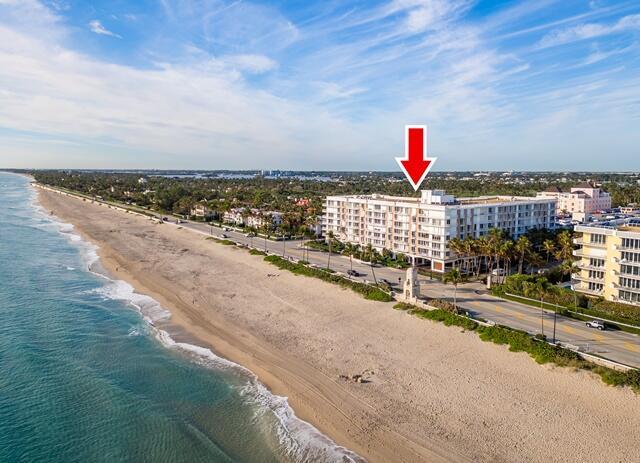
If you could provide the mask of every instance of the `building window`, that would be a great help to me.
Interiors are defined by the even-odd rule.
[[[601,234],[592,234],[594,233],[590,234],[590,243],[593,244],[604,244],[606,239],[605,235]]]

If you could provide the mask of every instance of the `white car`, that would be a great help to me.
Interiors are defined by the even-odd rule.
[[[600,330],[605,330],[605,325],[602,321],[598,320],[591,320],[586,322],[586,326],[592,328],[594,328]]]

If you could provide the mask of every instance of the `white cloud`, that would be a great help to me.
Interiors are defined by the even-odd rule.
[[[582,40],[585,40],[633,29],[640,29],[640,14],[626,16],[612,24],[590,23],[553,31],[546,35],[540,40],[539,45],[542,48],[557,46]]]
[[[267,56],[254,54],[243,54],[239,55],[232,55],[221,58],[222,60],[237,68],[238,70],[245,71],[256,74],[261,74],[272,70],[278,68],[278,63]]]
[[[110,31],[103,26],[99,20],[91,20],[88,25],[91,31],[97,34],[102,35],[111,36],[117,38],[122,38],[121,36],[111,31]]]
[[[360,87],[353,87],[347,88],[333,82],[324,82],[320,81],[315,83],[316,87],[320,90],[320,98],[329,100],[334,99],[340,99],[349,98],[356,95],[363,93],[367,91],[367,89]]]
[[[176,7],[167,27],[184,27],[174,34],[185,41],[174,41],[171,55],[150,48],[150,55],[162,63],[140,67],[118,64],[74,51],[74,32],[36,0],[25,0],[4,9],[0,19],[0,141],[6,149],[0,150],[0,165],[15,165],[11,156],[39,166],[125,167],[395,169],[394,156],[402,155],[404,123],[429,123],[433,154],[440,156],[439,169],[462,168],[503,168],[527,168],[533,157],[522,155],[539,140],[551,140],[544,147],[550,159],[573,160],[557,148],[563,130],[586,144],[604,130],[621,127],[618,139],[640,142],[632,128],[638,119],[639,83],[617,71],[597,79],[586,73],[583,81],[566,84],[564,79],[531,80],[531,74],[544,74],[537,62],[510,49],[502,53],[500,43],[487,42],[491,25],[460,23],[457,16],[465,1],[450,13],[417,13],[415,32],[409,32],[406,24],[412,11],[422,11],[430,1],[390,1],[396,12],[356,11],[348,18],[357,30],[342,25],[340,21],[289,28],[287,18],[270,10],[234,4],[208,18],[193,10],[193,21],[183,24],[184,9]],[[258,79],[245,79],[246,73],[266,73],[279,66],[284,70]],[[618,27],[632,27],[634,17],[627,17]],[[204,41],[191,43],[187,28]],[[213,58],[207,50],[224,50]],[[299,47],[279,53],[288,44]],[[567,150],[589,157],[588,151]],[[588,128],[579,136],[575,127]]]

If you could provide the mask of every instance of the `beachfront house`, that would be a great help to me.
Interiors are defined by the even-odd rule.
[[[206,204],[200,203],[192,207],[190,211],[190,215],[198,218],[202,218],[206,220],[209,220],[213,218],[215,214],[213,210],[211,210]]]
[[[283,218],[281,213],[277,211],[260,211],[259,209],[249,208],[233,208],[224,213],[223,221],[230,224],[255,228],[263,228],[267,223],[276,226],[281,225]]]

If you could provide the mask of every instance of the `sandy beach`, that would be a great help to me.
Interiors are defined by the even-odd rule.
[[[217,354],[251,369],[275,394],[287,396],[297,415],[343,445],[373,462],[474,461],[580,462],[591,461],[624,462],[640,461],[637,445],[640,440],[640,398],[630,390],[608,387],[589,373],[538,365],[525,354],[510,353],[506,347],[482,342],[475,334],[419,319],[392,309],[392,304],[367,301],[356,294],[321,281],[283,272],[244,250],[208,241],[205,237],[173,226],[156,224],[144,218],[39,189],[40,204],[62,220],[73,224],[83,237],[98,246],[103,265],[114,277],[128,281],[140,292],[152,296],[173,314],[165,327],[176,338],[211,348]],[[359,384],[343,381],[338,376],[365,372],[372,371],[368,383]]]

